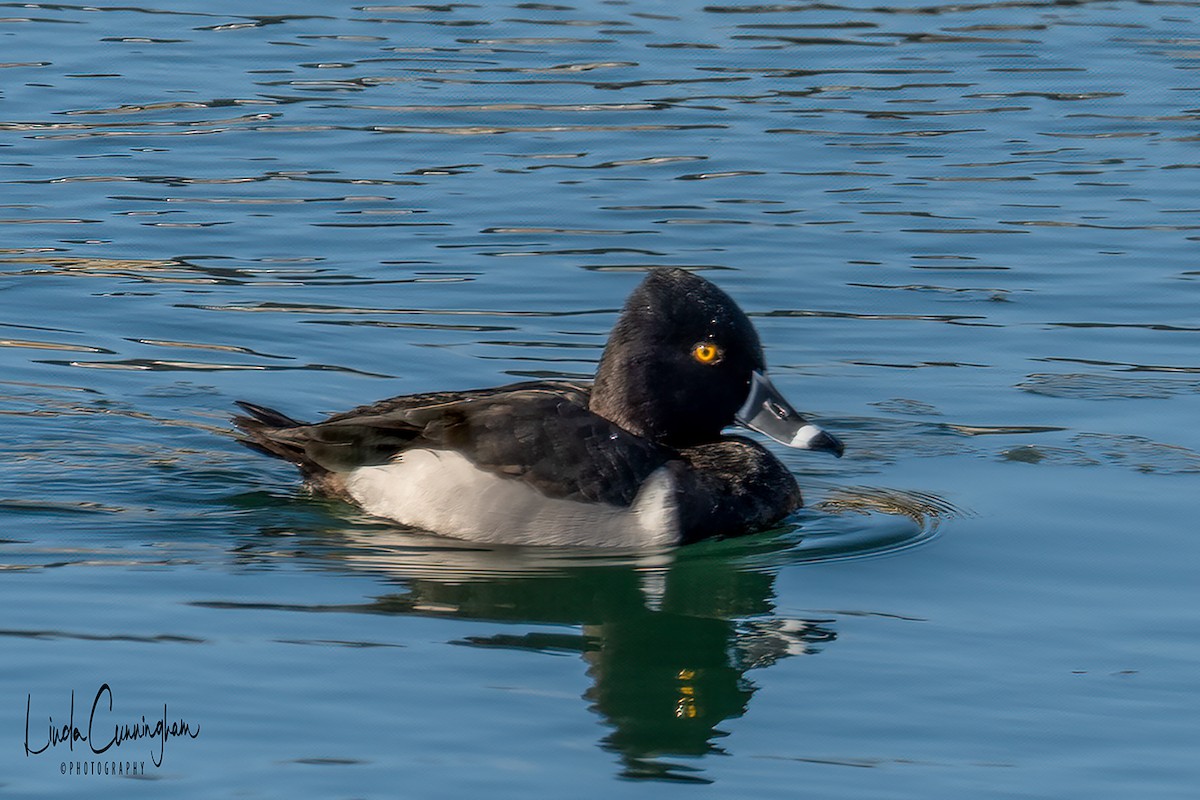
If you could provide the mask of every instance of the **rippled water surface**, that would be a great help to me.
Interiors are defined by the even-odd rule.
[[[181,2],[151,7],[0,3],[0,639],[3,643],[0,791],[18,796],[473,797],[588,796],[888,798],[1192,798],[1200,781],[1197,498],[1200,403],[1200,8],[1196,2],[991,2],[950,5],[705,4],[631,2],[371,5],[296,2],[249,13],[246,4]],[[655,553],[480,548],[399,530],[302,493],[291,469],[238,447],[227,429],[232,400],[246,398],[308,418],[393,394],[592,373],[616,311],[642,271],[661,264],[699,270],[729,291],[757,322],[779,387],[848,444],[845,459],[782,451],[809,504],[773,533]],[[127,739],[94,756],[115,727],[143,734],[165,715],[179,736]],[[141,762],[146,784],[102,773],[116,763]]]

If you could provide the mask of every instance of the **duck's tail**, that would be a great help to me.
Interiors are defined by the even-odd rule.
[[[291,462],[304,469],[312,465],[306,456],[302,447],[277,435],[280,431],[306,426],[308,424],[289,417],[276,410],[243,401],[236,401],[236,405],[248,414],[234,416],[232,422],[240,431],[237,441],[254,451]]]

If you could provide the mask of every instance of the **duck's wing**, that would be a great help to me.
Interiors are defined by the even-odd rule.
[[[317,424],[301,424],[272,410],[243,403],[239,404],[250,415],[234,418],[246,446],[295,463],[306,476],[319,480],[325,476],[392,462],[411,449],[453,450],[484,471],[528,483],[550,497],[628,506],[646,477],[673,457],[673,451],[631,434],[587,409],[587,385],[540,381],[473,392],[424,394],[394,398],[339,414]]]
[[[354,408],[327,418],[324,422],[334,422],[367,417],[401,413],[419,409],[430,409],[462,402],[471,402],[487,400],[520,392],[553,394],[570,399],[584,407],[588,405],[591,387],[590,382],[558,381],[525,381],[506,385],[475,390],[434,392],[397,396]]]

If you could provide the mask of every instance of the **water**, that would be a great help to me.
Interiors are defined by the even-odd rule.
[[[526,797],[535,794],[849,798],[1189,798],[1198,781],[1196,472],[1200,472],[1197,277],[1198,9],[1192,2],[989,3],[961,5],[729,5],[638,3],[366,5],[292,3],[259,17],[230,2],[121,7],[10,3],[0,9],[0,512],[4,662],[0,790],[13,796],[169,794],[173,796]],[[392,394],[591,373],[616,310],[645,267],[698,268],[736,297],[758,324],[777,385],[848,445],[843,461],[783,451],[810,503],[776,532],[653,554],[481,549],[399,531],[299,493],[294,473],[234,445],[226,419],[240,397],[308,418]],[[182,717],[190,728],[164,742],[128,741],[94,757],[84,742],[46,747],[51,721],[82,728],[102,684],[97,728]],[[140,761],[150,785],[74,770]]]

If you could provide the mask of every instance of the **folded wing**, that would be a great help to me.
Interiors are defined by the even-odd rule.
[[[404,457],[406,449],[455,450],[484,471],[525,482],[549,497],[622,506],[631,505],[639,487],[652,472],[674,457],[675,452],[633,435],[587,409],[588,386],[565,382],[533,382],[471,392],[435,393],[397,397],[342,413],[316,424],[304,424],[273,410],[247,403],[238,403],[247,414],[234,419],[242,434],[239,440],[253,449],[295,463],[308,480],[322,488],[336,487],[337,477],[358,467],[385,464]]]

